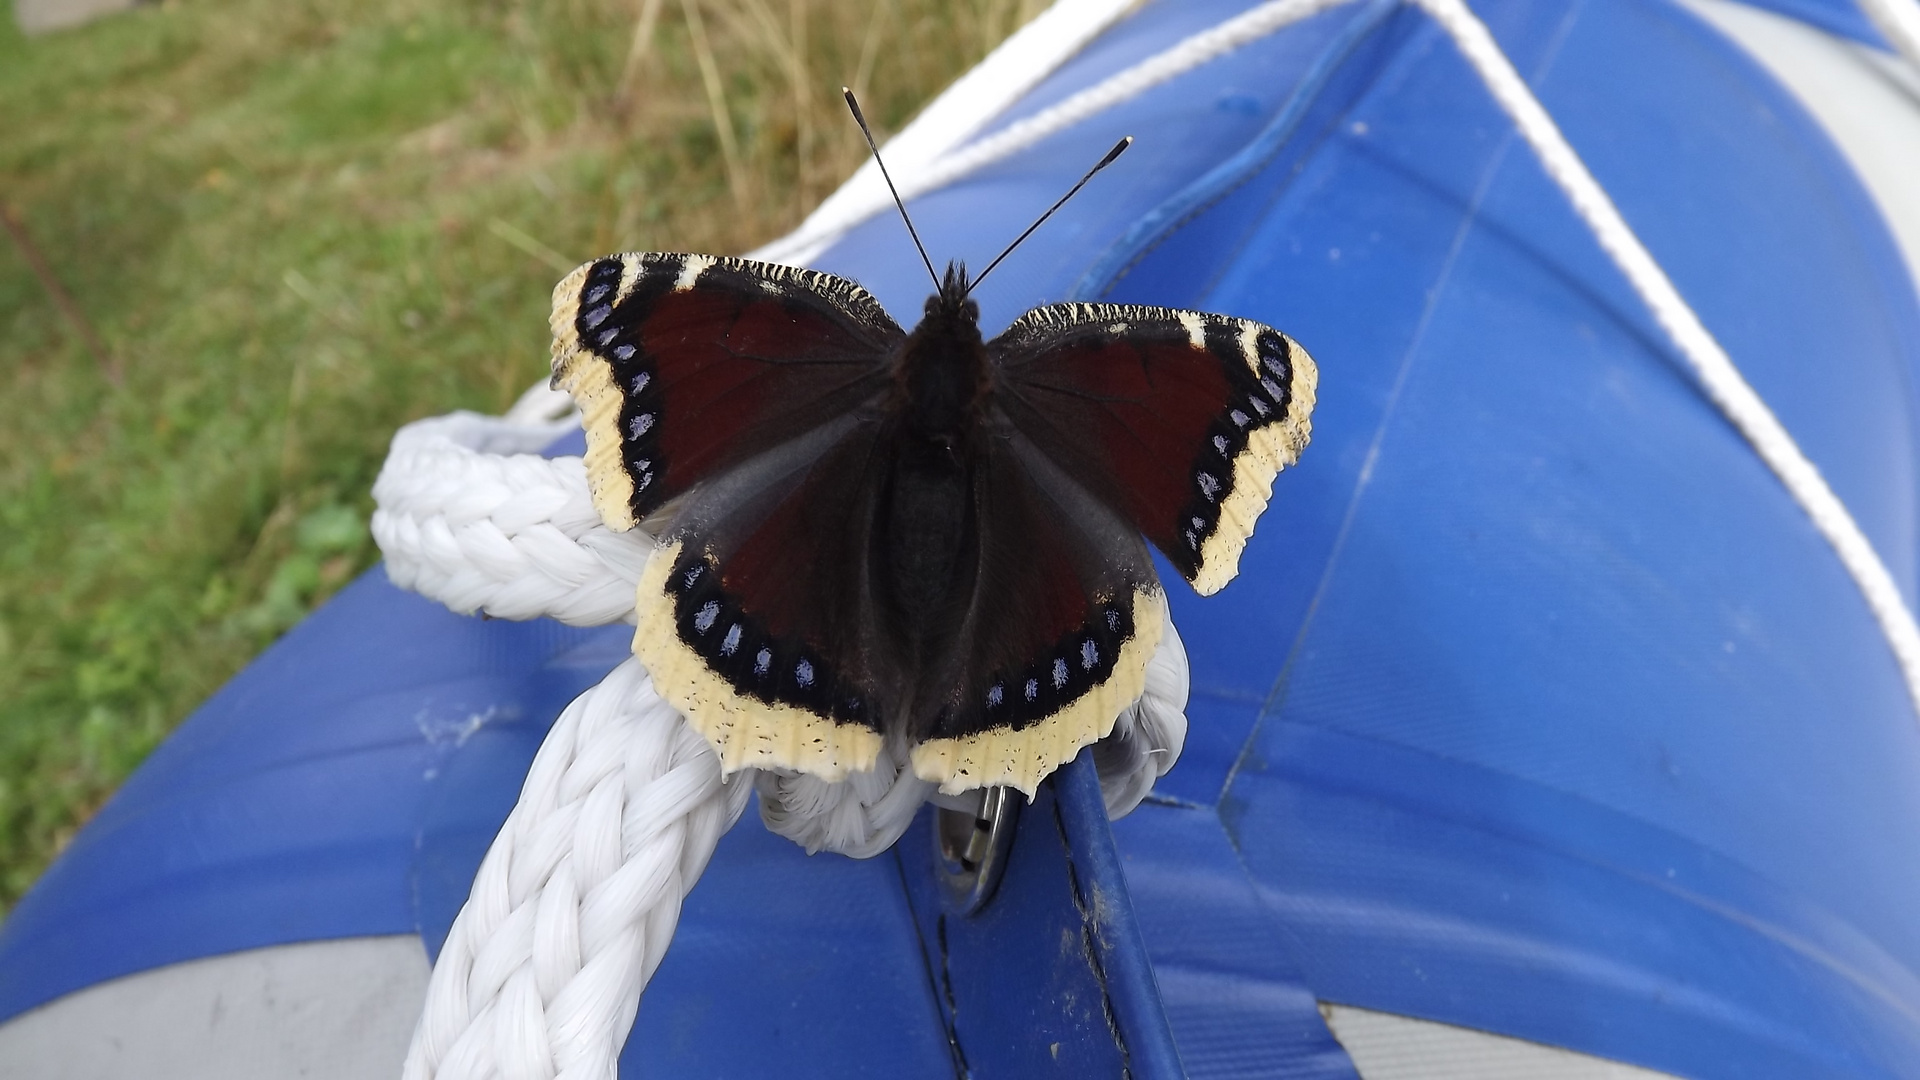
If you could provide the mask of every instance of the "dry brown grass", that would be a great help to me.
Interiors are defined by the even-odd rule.
[[[547,293],[563,267],[620,248],[741,252],[786,230],[860,162],[864,149],[836,94],[854,85],[878,127],[891,129],[1042,5],[1038,0],[494,0],[166,0],[79,30],[27,42],[0,19],[0,189],[122,374],[113,379],[12,244],[0,252],[0,740],[0,907],[19,894],[61,842],[177,721],[259,649],[370,562],[366,491],[395,425],[461,406],[498,411],[543,371]]]

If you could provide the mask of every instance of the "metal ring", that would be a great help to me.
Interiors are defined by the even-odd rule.
[[[985,790],[977,813],[937,807],[933,832],[936,873],[940,878],[948,909],[954,914],[971,915],[984,908],[992,898],[1007,863],[1021,805],[1010,788],[996,787]]]

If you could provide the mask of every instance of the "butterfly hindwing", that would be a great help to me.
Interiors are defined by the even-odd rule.
[[[885,387],[888,356],[904,334],[864,288],[832,275],[746,260],[684,254],[645,253],[610,256],[573,270],[555,289],[552,318],[554,386],[571,391],[582,410],[588,440],[587,467],[596,505],[612,528],[628,529],[697,483],[843,414]]]
[[[996,398],[1017,427],[1073,477],[1129,517],[1202,595],[1214,593],[1236,575],[1239,556],[1266,505],[1276,473],[1296,462],[1309,437],[1318,372],[1305,350],[1285,335],[1257,322],[1218,315],[1142,306],[1070,303],[1033,309],[987,345],[996,365]]]
[[[884,479],[875,461],[876,426],[870,418],[849,415],[750,460],[688,493],[642,575],[634,650],[648,667],[661,693],[713,743],[727,772],[744,767],[793,768],[831,780],[872,768],[883,743],[882,725],[896,705],[885,693],[903,679],[882,636],[871,565],[871,524]]]
[[[917,774],[950,792],[1004,784],[1032,794],[1040,781],[1084,746],[1108,735],[1118,715],[1143,691],[1146,666],[1163,631],[1164,598],[1139,533],[1042,455],[1028,440],[1001,425],[976,447],[967,547],[974,571],[954,582],[961,601],[953,605],[948,638],[940,643],[942,662],[922,672],[911,759]]]
[[[901,560],[917,560],[919,544],[894,540],[903,520],[913,516],[896,424],[880,409],[851,413],[702,484],[685,497],[641,581],[635,648],[664,694],[716,747],[725,768],[790,767],[831,779],[871,767],[889,738],[906,743],[916,774],[953,792],[1003,783],[1032,793],[1041,779],[1085,745],[1107,735],[1117,716],[1143,689],[1145,668],[1163,630],[1164,600],[1141,537],[1120,515],[1093,497],[1015,431],[989,432],[966,451],[961,511],[953,521],[953,568],[943,591],[904,606]]]

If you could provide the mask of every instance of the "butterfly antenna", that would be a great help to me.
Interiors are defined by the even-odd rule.
[[[1049,217],[1069,200],[1097,173],[1112,163],[1131,145],[1133,138],[1129,136],[1123,138],[1064,195],[1045,212],[988,265],[986,269],[968,284],[967,289],[969,293],[1016,248],[1038,229]]]
[[[863,134],[912,238],[934,283],[936,291],[940,288],[940,280],[931,262],[882,159],[872,134],[854,94],[850,89],[843,87],[843,94],[855,120]]]

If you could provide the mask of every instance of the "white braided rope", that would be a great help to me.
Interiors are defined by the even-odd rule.
[[[1915,0],[1858,0],[1858,6],[1899,54],[1920,73],[1920,3]]]
[[[702,872],[720,837],[738,817],[752,786],[739,777],[725,784],[712,747],[658,696],[639,662],[629,659],[566,708],[540,747],[514,809],[490,848],[433,969],[425,1008],[405,1065],[405,1077],[605,1080],[612,1075],[644,985],[666,953],[686,891]]]
[[[1173,46],[984,139],[926,162],[895,160],[889,143],[889,161],[903,201],[938,189],[1079,124],[1146,91],[1305,18],[1351,0],[1273,0],[1184,39]],[[805,264],[869,216],[893,209],[892,197],[884,186],[876,183],[850,184],[791,235],[756,250],[750,257]]]
[[[410,424],[397,433],[373,491],[377,507],[370,525],[393,583],[441,602],[456,612],[514,619],[548,616],[573,625],[604,625],[634,616],[636,583],[654,544],[640,532],[617,533],[605,527],[592,504],[581,457],[545,458],[525,451],[549,444],[578,422],[531,426],[463,411]]]
[[[1897,661],[1916,709],[1920,709],[1920,629],[1886,566],[1848,510],[1688,304],[1519,75],[1488,30],[1462,0],[1412,0],[1445,29],[1600,244],[1628,280],[1699,379],[1710,400],[1737,429],[1780,480],[1835,551],[1865,599]]]
[[[1165,622],[1162,643],[1149,661],[1142,698],[1118,718],[1113,734],[1094,745],[1093,752],[1108,818],[1116,819],[1129,813],[1150,793],[1155,782],[1172,768],[1183,750],[1187,724],[1185,710],[1190,688],[1189,666],[1184,647],[1169,614]]]

